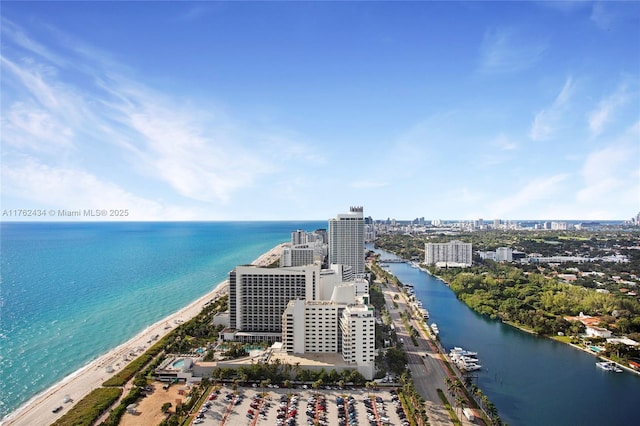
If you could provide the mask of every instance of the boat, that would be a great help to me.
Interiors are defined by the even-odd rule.
[[[450,350],[450,356],[454,357],[455,356],[476,357],[477,357],[478,353],[473,351],[469,351],[464,349],[460,347],[455,347]]]
[[[436,323],[432,323],[430,327],[432,331],[435,335],[437,335],[439,334],[439,330],[437,325]]]
[[[479,370],[483,367],[479,364],[473,363],[461,363],[457,365],[462,369],[466,371],[474,371]]]
[[[624,371],[613,362],[611,361],[602,361],[600,362],[596,362],[596,367],[600,368],[606,371],[620,373]]]
[[[461,347],[455,347],[450,350],[449,355],[452,362],[462,370],[469,371],[473,371],[480,370],[482,367],[477,357],[478,353],[473,351],[466,350]]]

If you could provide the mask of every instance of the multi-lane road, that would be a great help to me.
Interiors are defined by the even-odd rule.
[[[452,421],[436,390],[441,388],[447,395],[447,387],[445,380],[449,376],[449,372],[437,350],[418,322],[414,319],[411,320],[412,326],[418,331],[417,346],[413,344],[410,333],[406,328],[400,316],[400,312],[411,311],[399,289],[389,283],[386,287],[382,284],[385,301],[395,328],[398,338],[404,341],[403,347],[408,359],[408,364],[416,390],[424,398],[430,425],[434,426],[451,425]],[[481,419],[476,418],[475,422],[469,422],[458,410],[458,415],[463,425],[484,424]],[[397,294],[399,296],[395,301],[399,308],[394,307],[394,298]],[[448,394],[452,407],[454,403]]]

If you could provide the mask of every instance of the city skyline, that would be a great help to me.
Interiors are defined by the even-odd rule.
[[[4,2],[2,10],[2,209],[41,209],[48,211],[87,209],[127,210],[127,215],[98,220],[326,220],[351,205],[364,205],[364,217],[391,218],[541,220],[626,220],[640,212],[640,3],[630,2],[163,2]],[[96,220],[90,217],[63,218],[54,216],[32,218],[3,216],[0,220]]]

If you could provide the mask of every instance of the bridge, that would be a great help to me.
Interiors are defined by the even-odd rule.
[[[380,258],[379,263],[406,263],[407,261],[403,259],[381,259]]]

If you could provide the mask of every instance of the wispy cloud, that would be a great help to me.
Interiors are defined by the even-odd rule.
[[[204,3],[189,4],[190,7],[182,13],[178,15],[178,19],[184,21],[190,21],[198,19],[206,15],[210,11],[209,7],[206,7]]]
[[[628,88],[627,84],[623,84],[612,94],[600,102],[597,108],[590,112],[588,118],[589,128],[593,137],[599,136],[607,123],[611,121],[613,115],[617,109],[627,103],[629,98]]]
[[[351,182],[350,187],[356,189],[373,189],[385,187],[389,185],[389,183],[385,181],[375,180],[371,180],[365,179],[367,180],[359,180]]]
[[[185,208],[168,205],[137,196],[113,183],[101,179],[91,173],[77,169],[54,167],[30,159],[19,165],[3,165],[2,174],[6,195],[22,196],[27,192],[34,208],[75,210],[80,209],[86,209],[127,210],[127,216],[108,217],[109,219],[138,220],[185,220],[197,218],[197,212]]]
[[[555,99],[551,106],[538,112],[535,116],[529,134],[530,138],[535,141],[543,141],[548,139],[553,135],[561,121],[564,113],[573,94],[575,86],[573,80],[570,76],[565,82],[560,92]]]
[[[95,190],[95,197],[104,198],[98,194],[108,194],[114,205],[136,204],[147,212],[160,212],[160,206],[148,200],[146,196],[123,190],[109,180],[107,161],[125,162],[128,179],[138,182],[137,190],[157,193],[164,183],[163,190],[196,203],[203,202],[227,203],[236,192],[262,182],[263,177],[279,173],[281,162],[301,159],[322,161],[311,147],[291,139],[282,132],[252,126],[230,117],[214,105],[197,105],[191,100],[163,95],[122,73],[123,67],[104,60],[91,47],[64,37],[66,44],[54,50],[28,38],[16,25],[9,23],[8,39],[27,52],[1,57],[4,113],[2,121],[4,149],[2,154],[7,180],[20,192],[12,191],[14,196],[51,202],[75,194],[86,202],[91,201],[90,191]],[[77,62],[72,77],[62,65],[66,49]],[[277,140],[288,154],[280,157],[273,152],[273,145]],[[58,150],[62,147],[68,151],[68,156],[61,156]],[[104,176],[87,172],[88,169],[99,170]],[[82,86],[78,85],[78,72],[82,73]],[[84,186],[78,186],[75,180],[85,181]],[[24,157],[31,159],[29,165],[24,163]]]
[[[1,31],[5,36],[13,41],[16,45],[29,52],[37,55],[58,66],[67,66],[68,62],[60,56],[56,54],[42,44],[28,36],[21,28],[5,18],[1,18]]]
[[[501,134],[489,143],[491,146],[497,149],[505,151],[509,151],[514,150],[518,148],[518,144],[514,141],[504,134]]]
[[[558,192],[562,190],[561,185],[568,179],[569,175],[565,173],[550,176],[534,178],[511,196],[498,200],[488,206],[488,210],[492,213],[493,217],[512,217],[512,213],[517,212],[521,212],[535,209],[545,200],[552,200]]]
[[[520,32],[513,28],[502,28],[486,30],[480,50],[480,57],[479,72],[489,74],[505,74],[520,71],[531,67],[543,57],[547,49],[548,45],[547,41],[530,39]]]
[[[629,193],[633,193],[636,201],[640,201],[640,182],[637,178],[637,174],[640,167],[640,146],[638,142],[640,135],[639,127],[636,123],[617,139],[611,142],[607,147],[591,152],[585,159],[581,172],[583,180],[583,188],[576,194],[576,199],[580,202],[605,202],[609,199],[616,199],[622,202],[621,198],[629,198]]]

